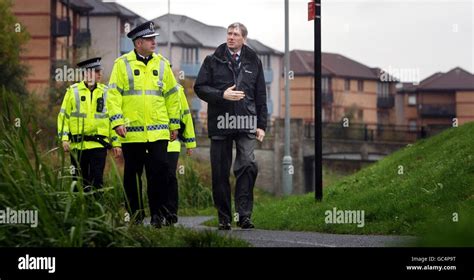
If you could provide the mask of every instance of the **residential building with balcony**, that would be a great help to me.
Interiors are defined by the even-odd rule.
[[[183,15],[169,14],[165,14],[153,20],[154,23],[159,26],[158,47],[157,51],[169,59],[176,77],[185,88],[192,113],[194,118],[199,120],[204,127],[207,114],[207,104],[199,99],[195,94],[193,89],[193,85],[203,61],[207,55],[213,54],[217,46],[225,42],[227,31],[226,27],[212,26]],[[267,87],[267,102],[270,119],[275,116],[279,116],[279,110],[280,106],[278,105],[281,63],[282,53],[265,45],[257,40],[248,38],[246,44],[257,52],[263,64],[265,80]]]
[[[395,83],[393,78],[384,81],[379,77],[384,73],[378,68],[372,68],[339,54],[322,52],[322,122],[340,122],[345,116],[352,122],[370,124],[395,124],[394,96],[396,92]],[[314,94],[314,51],[292,50],[290,54],[290,86],[290,113],[292,118],[302,118],[306,122],[314,122],[315,99]],[[280,96],[281,104],[280,117],[284,117],[285,103],[284,79],[282,79]]]
[[[81,53],[81,58],[100,56],[102,59],[101,63],[103,67],[104,81],[108,81],[110,76],[115,59],[123,54],[133,50],[133,42],[125,35],[131,30],[147,20],[116,2],[103,2],[99,0],[82,0],[93,8],[90,12],[88,18],[81,18],[81,27],[90,26],[90,48],[86,51]]]
[[[397,124],[402,125],[407,125],[414,129],[418,127],[443,126],[452,126],[455,117],[459,125],[474,120],[474,75],[459,67],[457,67],[445,73],[438,72],[421,81],[418,85],[407,83],[402,83],[397,86],[397,98],[401,101],[396,103],[397,119]]]
[[[86,16],[93,9],[82,0],[17,0],[13,2],[12,11],[18,20],[22,28],[25,28],[30,35],[30,39],[20,57],[23,62],[28,66],[30,75],[26,79],[28,90],[37,94],[41,97],[46,98],[48,89],[55,82],[54,77],[55,69],[64,65],[69,65],[73,63],[78,54],[78,48],[88,41],[88,32],[87,25],[81,29],[80,26],[80,18]]]

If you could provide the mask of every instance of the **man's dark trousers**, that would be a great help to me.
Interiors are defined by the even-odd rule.
[[[107,154],[107,148],[93,148],[95,149],[77,150],[73,150],[73,153],[70,154],[72,164],[75,169],[74,180],[77,181],[77,177],[80,176],[83,178],[83,187],[92,186],[97,189],[102,187],[103,183],[103,171],[104,171]],[[85,188],[84,191],[89,191],[91,188]]]
[[[130,206],[132,218],[136,215],[138,222],[144,218],[144,209],[142,195],[142,183],[141,176],[148,156],[151,163],[151,167],[147,176],[147,191],[148,199],[151,215],[155,215],[164,216],[166,200],[166,191],[168,170],[169,166],[167,160],[167,150],[168,140],[159,140],[154,142],[138,143],[122,143],[122,149],[125,162],[124,171],[124,187]]]
[[[218,211],[218,218],[220,223],[231,223],[232,219],[231,208],[231,189],[229,179],[232,162],[232,151],[234,140],[236,144],[236,156],[233,169],[236,178],[235,197],[235,208],[239,215],[239,218],[250,217],[253,209],[253,190],[258,172],[258,168],[254,153],[256,138],[255,134],[245,133],[239,133],[226,136],[212,136],[210,150],[212,174],[212,184],[214,204]]]

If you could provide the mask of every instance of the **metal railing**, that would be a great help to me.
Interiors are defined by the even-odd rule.
[[[324,104],[332,104],[334,98],[332,90],[328,90],[330,91],[322,91],[321,100],[323,105]]]
[[[430,137],[450,127],[449,125],[429,125],[416,128],[408,126],[398,125],[365,124],[351,124],[347,127],[344,127],[342,123],[322,123],[322,135],[323,139],[355,140],[362,141],[367,141],[371,142],[375,141],[400,142],[414,142],[419,139]],[[314,139],[314,123],[308,123],[304,125],[304,136],[307,138]]]
[[[71,23],[69,18],[59,18],[55,17],[52,22],[51,25],[51,36],[55,37],[59,37],[70,36],[71,30]]]
[[[455,115],[455,104],[420,104],[419,107],[419,111],[421,116],[424,117],[454,117]]]
[[[78,48],[88,46],[92,45],[91,44],[91,33],[89,29],[78,29],[80,30],[76,30],[74,38],[74,47]]]
[[[392,95],[388,95],[390,96],[378,96],[377,99],[377,107],[380,108],[390,108],[394,107],[394,96]]]

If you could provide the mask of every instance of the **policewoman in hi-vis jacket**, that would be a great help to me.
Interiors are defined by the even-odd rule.
[[[100,188],[103,184],[103,174],[107,153],[107,149],[112,148],[115,155],[119,156],[121,153],[120,145],[117,135],[110,125],[107,103],[108,87],[101,83],[101,57],[84,60],[76,65],[84,70],[85,76],[84,80],[69,87],[64,97],[57,120],[58,133],[61,140],[63,148],[65,152],[71,152],[71,162],[74,167],[75,180],[81,177],[83,180],[84,191],[89,191],[91,187]]]

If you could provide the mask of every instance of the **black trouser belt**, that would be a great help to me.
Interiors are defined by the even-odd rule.
[[[71,138],[72,142],[76,143],[86,141],[92,141],[97,142],[104,146],[105,148],[110,149],[112,148],[112,145],[104,140],[105,139],[108,137],[101,135],[91,135],[93,136],[87,135],[72,135]]]

